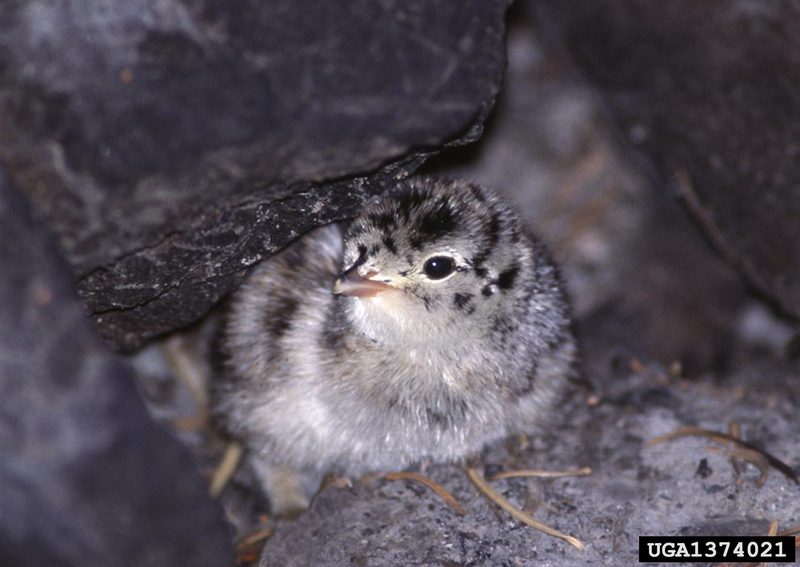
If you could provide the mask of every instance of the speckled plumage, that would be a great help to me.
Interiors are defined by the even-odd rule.
[[[233,299],[223,339],[229,366],[215,387],[215,411],[232,434],[243,441],[276,509],[301,508],[326,472],[356,476],[370,471],[402,469],[421,460],[454,461],[478,452],[487,443],[514,433],[531,433],[556,401],[574,367],[575,343],[569,328],[568,311],[556,270],[543,247],[526,233],[513,211],[492,192],[464,182],[413,178],[368,203],[343,234],[335,224],[316,229],[257,267]]]

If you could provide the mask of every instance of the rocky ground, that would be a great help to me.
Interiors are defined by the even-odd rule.
[[[535,517],[585,542],[583,551],[519,523],[481,497],[458,466],[431,466],[426,473],[451,491],[468,512],[463,518],[452,511],[432,492],[411,481],[375,481],[349,489],[329,489],[318,496],[310,510],[293,524],[278,524],[264,551],[260,565],[534,565],[557,566],[598,565],[635,565],[638,560],[639,535],[765,535],[773,519],[781,530],[800,525],[799,485],[773,468],[763,486],[758,486],[758,471],[746,464],[737,478],[733,464],[719,445],[702,438],[686,438],[649,446],[646,441],[690,424],[724,433],[732,421],[740,425],[744,439],[781,457],[796,468],[800,427],[797,420],[800,391],[774,393],[742,386],[721,387],[669,379],[662,369],[649,367],[640,372],[623,371],[597,406],[587,406],[579,395],[564,405],[549,434],[534,438],[523,452],[511,452],[502,444],[487,450],[481,459],[486,473],[523,467],[556,470],[590,466],[592,475],[567,479],[499,480],[492,484],[516,506],[532,509]],[[763,369],[740,369],[743,382],[758,379]],[[781,377],[795,379],[791,370]]]

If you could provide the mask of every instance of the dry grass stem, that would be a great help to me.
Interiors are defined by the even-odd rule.
[[[546,534],[563,540],[581,550],[585,549],[585,544],[578,539],[572,536],[563,533],[534,519],[515,507],[492,487],[475,468],[467,467],[466,474],[484,496],[517,519],[522,522]]]
[[[778,532],[778,522],[777,520],[773,520],[770,522],[770,526],[767,535],[768,536],[773,537],[771,536],[776,536]]]
[[[423,484],[429,488],[434,492],[452,509],[458,514],[463,516],[467,513],[454,496],[441,485],[430,478],[421,474],[412,472],[394,472],[382,475],[382,478],[390,481],[401,480],[412,480]]]
[[[208,387],[209,377],[207,372],[193,354],[187,340],[182,335],[174,335],[166,340],[162,348],[167,362],[179,382],[186,386],[198,407],[205,411],[209,404]]]
[[[182,417],[169,420],[169,424],[174,430],[182,432],[204,431],[208,426],[208,415],[204,412],[194,416]]]
[[[270,527],[261,527],[243,537],[237,542],[236,546],[238,550],[246,551],[255,546],[263,544],[273,533],[273,529]]]
[[[526,469],[509,471],[505,471],[494,475],[486,480],[492,481],[511,478],[527,477],[546,478],[558,478],[578,476],[586,476],[592,474],[591,467],[580,467],[582,468],[562,471],[549,471],[533,469]]]
[[[234,442],[230,442],[227,446],[220,463],[214,472],[209,488],[209,492],[212,498],[217,498],[225,488],[237,469],[242,458],[244,450],[241,444]]]
[[[800,535],[800,526],[795,526],[795,527],[784,530],[783,530],[776,535],[782,536],[799,535]]]
[[[679,438],[693,436],[707,438],[722,444],[732,446],[729,450],[733,451],[734,457],[750,462],[761,469],[759,465],[764,463],[779,471],[785,476],[800,485],[800,479],[792,468],[782,461],[769,453],[734,436],[693,426],[683,426],[673,432],[650,439],[646,444],[650,446]]]

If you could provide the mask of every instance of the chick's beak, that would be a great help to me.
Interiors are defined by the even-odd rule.
[[[350,271],[341,275],[334,284],[333,293],[338,294],[362,298],[367,297],[372,297],[382,292],[394,288],[390,284],[370,279],[376,273],[370,273],[365,277],[360,276],[354,271]]]

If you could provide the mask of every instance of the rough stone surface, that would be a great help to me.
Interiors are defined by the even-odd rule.
[[[518,508],[538,501],[533,507],[536,518],[582,540],[587,546],[583,551],[524,526],[482,498],[457,466],[431,466],[426,473],[453,493],[468,513],[459,517],[428,489],[411,481],[375,481],[348,489],[331,488],[317,496],[310,510],[292,525],[280,525],[264,549],[260,566],[497,565],[559,567],[591,565],[637,565],[639,535],[766,535],[771,520],[777,520],[781,530],[800,525],[799,485],[772,469],[763,488],[754,483],[759,474],[749,465],[743,468],[740,484],[736,482],[731,462],[723,453],[707,450],[716,444],[704,439],[690,437],[648,447],[647,440],[690,424],[725,433],[731,420],[741,424],[744,439],[767,450],[800,471],[800,386],[786,379],[798,370],[774,361],[742,370],[725,388],[668,379],[658,367],[646,368],[638,374],[622,373],[607,389],[599,406],[588,407],[578,395],[563,407],[549,434],[535,438],[529,448],[512,454],[501,444],[485,452],[481,461],[490,473],[517,468],[560,470],[589,465],[594,472],[588,477],[527,481],[522,478],[491,483]],[[743,390],[767,367],[777,379],[768,393]]]
[[[145,339],[193,322],[240,282],[248,267],[312,226],[350,216],[365,196],[382,190],[393,178],[411,173],[436,146],[475,140],[497,92],[504,67],[504,16],[507,0],[376,2],[357,0],[340,3],[289,0],[211,3],[200,0],[139,0],[113,5],[85,0],[66,3],[14,0],[4,3],[0,26],[0,159],[59,240],[77,280],[79,292],[107,338],[121,348],[137,348]]]
[[[5,174],[0,179],[0,435],[0,565],[171,567],[177,565],[216,567],[233,563],[232,553],[219,507],[212,502],[187,449],[150,420],[136,391],[130,366],[124,360],[108,353],[80,306],[68,269],[51,241],[34,221],[25,198],[11,187]]]
[[[800,4],[797,0],[700,2],[689,0],[655,3],[609,0],[593,2],[540,0],[534,3],[544,35],[564,42],[593,83],[604,93],[627,138],[647,156],[663,180],[673,179],[671,187],[679,191],[711,238],[753,283],[786,311],[800,318],[800,219],[800,102],[796,90],[800,79]]]

